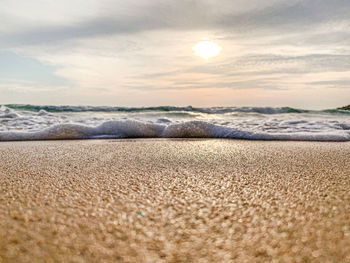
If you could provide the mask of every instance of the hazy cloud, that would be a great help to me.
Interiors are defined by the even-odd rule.
[[[253,33],[260,30],[269,31],[273,34],[282,30],[298,31],[302,28],[311,28],[318,24],[349,21],[350,7],[350,2],[338,0],[275,1],[275,5],[269,7],[256,0],[254,8],[237,12],[235,1],[222,1],[216,4],[212,1],[193,1],[154,1],[125,4],[115,1],[108,2],[110,11],[106,11],[94,16],[76,21],[70,24],[52,23],[46,27],[44,23],[30,28],[19,29],[13,32],[7,32],[0,35],[0,43],[10,45],[28,45],[47,44],[74,39],[85,38],[115,34],[130,34],[147,31],[156,30],[213,30],[237,33]]]

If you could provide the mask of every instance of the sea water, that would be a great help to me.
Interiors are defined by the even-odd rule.
[[[336,109],[332,110],[315,111],[298,109],[287,107],[274,108],[270,107],[214,107],[210,108],[180,107],[148,107],[138,108],[116,107],[70,106],[50,106],[20,105],[0,105],[0,141],[25,140],[68,139],[117,138],[188,138],[194,137],[209,138],[222,138],[260,140],[301,140],[334,141],[350,141],[350,111]]]

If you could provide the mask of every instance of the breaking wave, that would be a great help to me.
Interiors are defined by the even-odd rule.
[[[350,141],[350,119],[347,111],[343,110],[314,111],[300,110],[287,107],[277,108],[266,107],[214,108],[172,107],[126,108],[115,107],[57,106],[10,105],[0,106],[0,141],[33,140],[82,139],[106,138],[222,138],[260,140],[296,140],[319,141]]]

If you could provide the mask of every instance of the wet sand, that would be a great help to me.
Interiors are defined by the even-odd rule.
[[[350,262],[350,143],[248,141],[207,139],[200,140],[139,139],[135,140],[103,140],[24,142],[0,142],[0,262],[324,262]]]

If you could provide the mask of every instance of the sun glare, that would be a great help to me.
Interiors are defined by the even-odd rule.
[[[207,41],[202,41],[196,44],[193,48],[195,55],[199,56],[205,59],[210,59],[208,58],[214,57],[218,55],[222,49],[220,46],[213,42],[209,41],[205,40]]]

